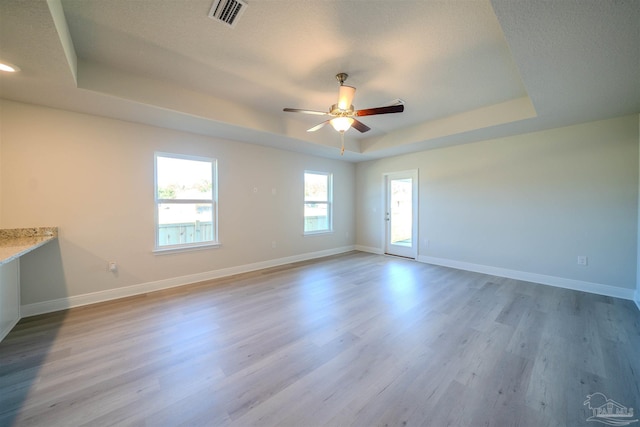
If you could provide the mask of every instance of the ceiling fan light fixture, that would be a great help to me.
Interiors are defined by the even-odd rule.
[[[330,123],[335,130],[342,133],[346,131],[350,128],[354,121],[354,119],[350,117],[337,117],[330,120]]]
[[[339,109],[345,111],[351,108],[356,89],[354,87],[343,85],[339,86],[339,94],[338,101],[337,105]]]
[[[0,71],[9,72],[11,73],[20,71],[20,68],[17,66],[8,62],[0,61]]]

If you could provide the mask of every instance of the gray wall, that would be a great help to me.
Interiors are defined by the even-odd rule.
[[[8,101],[1,101],[0,145],[0,227],[7,228],[39,226],[60,226],[59,240],[27,255],[22,260],[22,305],[121,289],[165,281],[177,284],[185,277],[336,251],[356,246],[367,250],[382,251],[383,239],[382,173],[418,169],[420,178],[419,233],[419,260],[482,267],[500,272],[520,272],[582,283],[602,284],[634,294],[640,275],[638,269],[639,119],[637,115],[374,161],[353,164],[269,148]],[[222,248],[166,255],[153,255],[153,154],[155,150],[213,157],[219,159],[220,197],[220,236]],[[306,169],[334,172],[334,234],[306,237],[302,233],[302,173]],[[106,271],[110,259],[120,264],[116,275]],[[577,266],[577,255],[589,256],[588,267]]]
[[[223,140],[127,122],[2,100],[2,195],[1,228],[41,226],[59,226],[59,239],[23,257],[21,264],[23,305],[175,279],[178,284],[182,277],[237,267],[318,254],[353,247],[355,240],[355,165],[347,162],[325,159],[256,145]],[[154,246],[154,151],[188,154],[217,158],[219,171],[219,225],[221,248],[162,255],[151,253]],[[305,169],[333,172],[334,176],[334,233],[303,237],[303,173]],[[107,263],[112,260],[119,264],[118,274],[107,272]]]
[[[357,164],[357,246],[379,252],[383,247],[383,194],[382,173],[419,169],[419,259],[449,265],[480,267],[480,270],[515,273],[533,273],[535,278],[544,277],[561,284],[598,284],[624,289],[623,294],[630,298],[636,285],[638,210],[638,115],[625,117],[430,151]],[[577,265],[578,255],[588,255],[589,262],[586,267]]]

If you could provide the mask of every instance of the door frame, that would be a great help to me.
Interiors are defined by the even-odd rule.
[[[409,258],[417,259],[418,255],[418,233],[419,179],[419,169],[412,169],[401,171],[383,173],[382,180],[382,214],[382,250],[384,254],[402,256]],[[394,179],[399,179],[402,178],[412,178],[412,244],[411,249],[404,254],[393,253],[389,251],[390,242],[389,230],[389,221],[386,220],[389,206],[389,180]]]

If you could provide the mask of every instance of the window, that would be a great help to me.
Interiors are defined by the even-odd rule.
[[[332,174],[321,172],[313,172],[305,171],[304,176],[304,234],[312,234],[332,231]]]
[[[217,163],[215,159],[160,153],[156,153],[155,158],[156,239],[156,250],[187,248],[217,244]]]

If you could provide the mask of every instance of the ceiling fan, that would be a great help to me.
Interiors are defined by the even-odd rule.
[[[331,118],[307,130],[307,132],[313,132],[330,123],[334,129],[342,134],[343,140],[342,152],[344,152],[344,132],[352,127],[362,133],[369,131],[370,129],[367,125],[356,119],[356,117],[403,112],[404,108],[403,102],[399,100],[395,103],[391,105],[373,108],[359,110],[355,110],[352,104],[353,99],[356,91],[355,87],[343,85],[349,75],[345,73],[337,73],[336,78],[340,83],[338,100],[337,104],[333,104],[328,112],[290,108],[284,108],[283,111],[316,115],[331,116]]]

